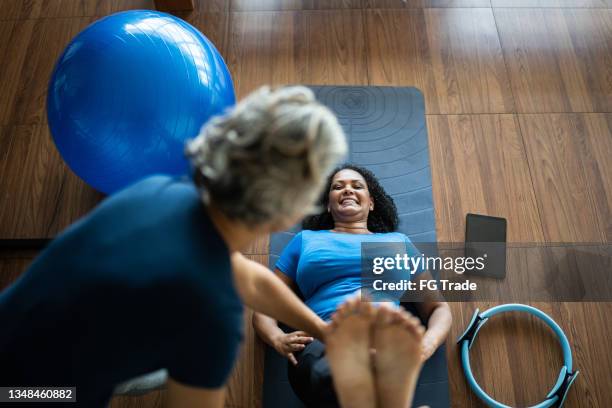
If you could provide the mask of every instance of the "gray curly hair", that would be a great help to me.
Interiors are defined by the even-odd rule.
[[[207,205],[211,201],[228,217],[242,221],[250,225],[277,221],[317,212],[315,203],[331,170],[345,156],[347,148],[344,133],[333,113],[315,100],[313,92],[306,87],[294,86],[272,90],[268,87],[260,88],[238,103],[233,110],[206,123],[197,137],[186,144],[186,154],[194,169],[194,181]]]

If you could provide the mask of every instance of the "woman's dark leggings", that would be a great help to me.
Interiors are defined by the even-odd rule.
[[[324,344],[317,340],[309,344],[300,352],[294,353],[298,363],[296,367],[291,363],[289,363],[288,375],[290,384],[296,394],[308,407],[327,408],[334,408],[339,407],[338,401],[334,390],[330,368],[327,360],[325,357],[325,348]]]

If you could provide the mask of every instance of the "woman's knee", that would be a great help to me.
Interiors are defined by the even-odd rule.
[[[325,346],[317,340],[310,344],[297,356],[298,366],[290,366],[289,371],[289,379],[293,389],[300,399],[307,404],[319,407],[337,406],[337,399],[334,391],[330,368],[327,360],[325,357]]]

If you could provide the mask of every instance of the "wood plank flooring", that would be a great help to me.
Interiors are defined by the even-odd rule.
[[[517,111],[523,113],[548,112],[610,112],[612,108],[612,18],[612,9],[514,9],[494,9],[495,16],[517,106]]]
[[[514,7],[521,8],[519,7],[534,8],[607,8],[612,7],[612,0],[491,0],[492,6],[495,7]]]
[[[338,83],[367,84],[367,70],[363,34],[364,26],[361,12],[352,10],[342,11],[271,12],[231,13],[229,48],[227,60],[234,79],[237,95],[241,97],[263,84],[278,85],[297,83],[315,85],[337,84]]]
[[[437,9],[383,10],[366,11],[368,59],[368,69],[371,85],[397,85],[416,86],[424,92],[427,112],[431,114],[488,113],[506,113],[514,110],[509,80],[505,68],[492,10],[479,8],[457,9]]]
[[[610,159],[612,155],[612,114],[564,114],[538,115],[519,115],[527,151],[530,168],[534,169],[532,176],[545,237],[548,242],[610,242],[611,205],[610,192],[612,173],[610,169]]]
[[[313,0],[196,0],[194,13],[177,13],[198,28],[213,41],[228,63],[239,98],[261,85],[308,84],[417,86],[425,94],[438,237],[441,242],[462,242],[466,212],[478,212],[507,217],[509,242],[612,242],[612,0]],[[45,90],[54,62],[70,39],[89,23],[109,13],[138,8],[153,9],[153,0],[0,0],[0,238],[51,238],[104,198],[68,170],[54,148],[46,127]],[[555,340],[539,322],[522,316],[502,316],[485,327],[471,354],[475,373],[484,389],[507,404],[523,406],[539,401],[556,377],[560,356]],[[535,303],[554,318],[568,334],[581,375],[569,395],[568,407],[607,407],[612,398],[609,386],[612,360],[608,339],[612,337],[612,303]],[[228,386],[227,407],[261,407],[263,347],[252,331],[248,310],[245,316],[245,342]],[[454,322],[447,346],[453,407],[482,407],[465,382],[454,341],[470,319],[474,308],[489,308],[493,302],[452,303]],[[0,250],[0,289],[18,277],[36,253]],[[165,392],[157,392],[141,397],[114,398],[113,408],[162,407]],[[262,238],[247,251],[252,259],[267,265],[268,240]]]
[[[427,118],[431,147],[432,173],[433,179],[440,182],[433,184],[439,242],[463,242],[465,231],[465,214],[470,213],[488,214],[508,218],[508,242],[543,242],[543,236],[535,192],[532,186],[526,152],[522,142],[518,118],[514,114],[503,115],[432,115]]]

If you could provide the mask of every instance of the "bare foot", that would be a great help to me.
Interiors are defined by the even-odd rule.
[[[330,365],[335,389],[342,408],[369,408],[376,407],[376,390],[371,365],[370,349],[371,329],[375,316],[372,304],[365,302],[360,302],[358,297],[350,300],[340,306],[332,318],[332,323],[326,336],[326,355]]]
[[[421,351],[424,329],[419,320],[403,309],[393,309],[384,305],[379,308],[374,325],[373,338],[373,346],[377,350],[374,358],[375,376],[375,381],[379,405],[382,408],[410,408],[419,372],[422,366]]]

